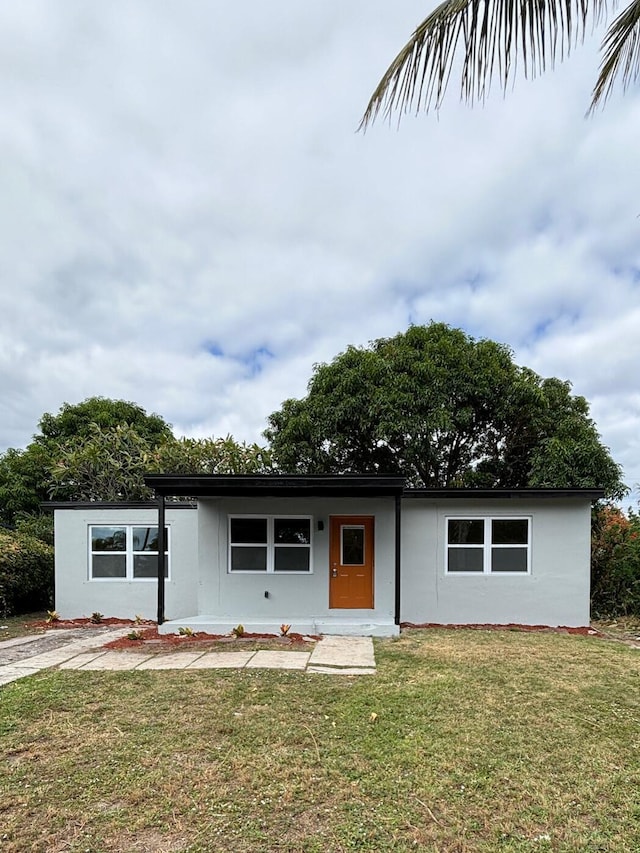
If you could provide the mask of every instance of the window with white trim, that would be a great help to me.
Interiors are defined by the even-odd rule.
[[[447,533],[446,564],[445,569],[447,574],[526,574],[530,572],[530,545],[531,519],[527,517],[450,517],[446,519]]]
[[[142,525],[90,525],[89,530],[89,579],[94,580],[152,580],[157,578],[158,554],[158,527]],[[169,578],[169,528],[165,527],[165,578]]]
[[[311,545],[312,518],[308,516],[244,516],[229,516],[229,571],[235,573],[308,573],[312,572]]]

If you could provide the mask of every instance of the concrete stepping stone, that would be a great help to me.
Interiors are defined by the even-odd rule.
[[[243,668],[254,655],[253,651],[245,652],[212,652],[204,654],[192,663],[188,665],[187,669],[212,669],[235,668]]]
[[[0,686],[7,684],[27,676],[32,675],[38,672],[39,668],[26,667],[10,665],[0,667]]]
[[[135,669],[142,663],[153,656],[136,653],[111,651],[103,654],[80,667],[80,671],[92,670],[107,671],[126,671]]]
[[[375,669],[376,666],[372,639],[368,637],[344,636],[325,636],[316,645],[311,655],[309,663],[311,667],[322,667]]]
[[[312,673],[339,675],[376,675],[376,668],[347,667],[315,666],[310,664],[307,668],[307,672]]]
[[[87,652],[78,654],[62,663],[59,667],[61,669],[81,669],[85,664],[89,663],[99,657],[105,656],[106,652],[102,651],[96,651],[92,652]]]
[[[177,670],[184,669],[198,660],[205,653],[201,652],[178,652],[174,653],[156,655],[139,664],[137,670]]]
[[[303,670],[306,668],[310,655],[308,652],[264,651],[257,651],[250,661],[246,665],[247,668],[288,669]]]

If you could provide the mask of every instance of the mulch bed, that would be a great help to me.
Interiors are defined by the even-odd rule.
[[[28,623],[32,627],[50,630],[75,628],[98,629],[102,628],[129,627],[141,636],[135,638],[125,637],[103,644],[104,649],[152,649],[160,651],[168,649],[209,647],[215,643],[225,647],[229,644],[240,646],[246,643],[265,642],[280,647],[294,646],[305,647],[320,639],[291,632],[286,635],[255,633],[246,632],[239,636],[229,635],[209,634],[205,632],[195,632],[191,635],[167,634],[159,634],[154,620],[131,620],[114,617],[103,617],[98,621],[91,618],[84,618],[69,620],[60,619],[53,622],[41,620]]]
[[[428,629],[432,628],[445,629],[507,630],[529,632],[559,633],[576,635],[605,637],[605,635],[600,631],[590,626],[578,627],[563,626],[555,627],[543,625],[526,625],[514,623],[502,624],[460,624],[418,623],[402,622],[400,628],[407,628]]]
[[[204,632],[196,632],[188,636],[176,634],[159,634],[156,626],[139,630],[141,637],[134,639],[124,637],[104,644],[104,648],[111,649],[142,649],[149,650],[154,647],[159,650],[166,649],[186,648],[197,649],[203,647],[209,647],[213,644],[224,646],[232,643],[236,648],[244,643],[266,642],[281,646],[295,646],[304,647],[316,641],[316,637],[304,637],[300,634],[290,633],[285,636],[273,634],[252,633],[246,632],[240,636],[230,635],[217,635]],[[138,630],[135,626],[132,630]]]

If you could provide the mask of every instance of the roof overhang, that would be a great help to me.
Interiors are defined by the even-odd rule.
[[[405,477],[366,475],[234,475],[204,475],[188,476],[164,474],[144,476],[144,481],[158,496],[169,497],[298,497],[309,496],[364,497],[397,496],[404,494]]]
[[[403,497],[411,499],[436,499],[441,500],[464,499],[519,499],[580,498],[591,501],[603,499],[605,494],[603,489],[581,488],[530,488],[508,489],[495,488],[491,489],[471,488],[437,488],[433,489],[409,489],[405,490]]]

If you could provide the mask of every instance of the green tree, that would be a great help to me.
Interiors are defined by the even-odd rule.
[[[630,509],[626,515],[618,506],[604,505],[594,508],[592,521],[591,564],[591,605],[592,615],[599,618],[620,615],[629,615],[640,616],[640,515]]]
[[[104,428],[95,424],[89,424],[88,432],[82,436],[68,441],[59,448],[59,454],[50,471],[49,497],[54,500],[97,501],[144,501],[152,498],[152,492],[145,486],[143,477],[152,464],[153,449],[148,439],[140,435],[134,427],[127,424]]]
[[[371,123],[380,112],[389,115],[393,112],[437,108],[441,105],[452,73],[461,67],[461,98],[470,103],[484,100],[494,77],[498,77],[504,92],[511,83],[519,64],[527,77],[533,77],[569,54],[578,40],[582,40],[588,26],[593,26],[606,17],[609,7],[603,0],[525,0],[518,5],[506,0],[445,0],[426,17],[388,68],[369,101],[361,126]],[[640,0],[632,0],[609,27],[603,39],[600,71],[592,93],[591,110],[607,98],[619,78],[624,89],[640,74]]]
[[[39,423],[40,432],[33,437],[33,443],[47,447],[54,447],[69,439],[74,440],[90,434],[94,424],[104,429],[127,425],[133,428],[140,437],[144,439],[153,447],[172,437],[171,426],[158,414],[148,414],[141,406],[132,402],[99,397],[91,397],[77,404],[64,403],[56,415],[45,413]]]
[[[305,398],[285,400],[280,410],[271,414],[265,436],[269,440],[276,466],[283,471],[305,473],[353,472],[403,474],[413,486],[525,487],[529,486],[598,487],[617,499],[625,493],[620,469],[602,444],[584,398],[571,396],[569,383],[542,378],[529,369],[515,365],[508,347],[489,340],[477,340],[442,323],[411,327],[404,333],[374,341],[366,348],[350,347],[328,364],[316,365]]]
[[[231,436],[217,439],[168,438],[155,447],[133,427],[128,425],[105,428],[92,424],[87,435],[63,445],[60,457],[51,470],[50,496],[56,500],[101,501],[142,501],[151,499],[154,493],[144,484],[144,475],[150,473],[167,473],[188,475],[207,474],[231,474],[264,473],[272,469],[269,451],[254,444],[237,443]]]
[[[39,423],[39,431],[33,437],[32,441],[24,450],[10,448],[0,458],[0,522],[13,527],[18,513],[38,513],[41,502],[48,500],[51,495],[52,471],[62,456],[84,439],[91,437],[95,425],[106,430],[118,427],[131,427],[152,451],[160,443],[172,437],[171,428],[159,415],[147,413],[135,403],[98,397],[93,397],[74,405],[65,403],[56,415],[45,413]]]
[[[155,454],[154,461],[154,470],[159,473],[167,473],[187,475],[210,474],[247,474],[268,473],[273,467],[269,450],[256,444],[239,443],[229,435],[225,438],[209,438],[203,439],[185,438],[169,440],[160,445]]]

